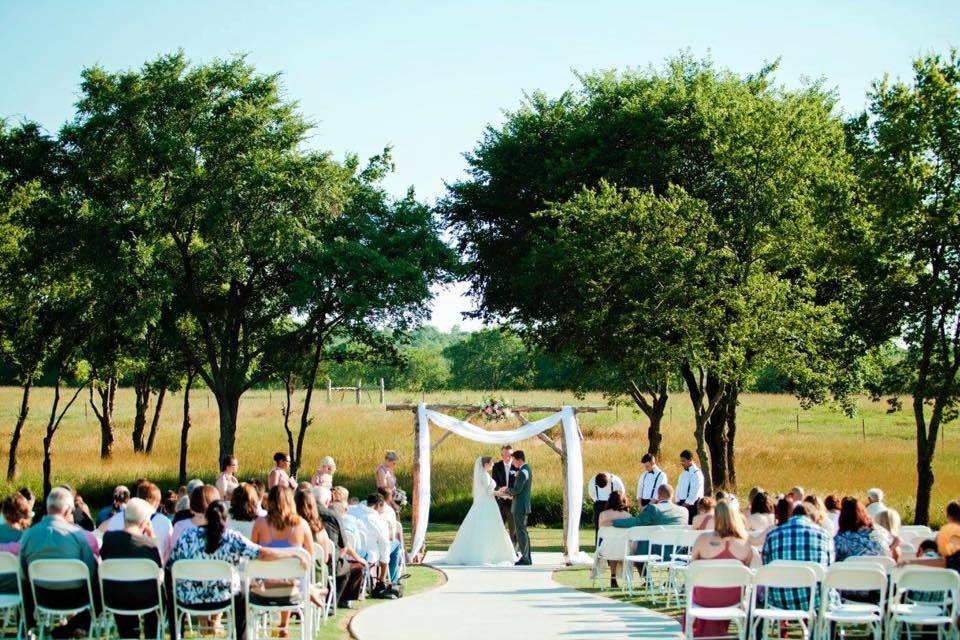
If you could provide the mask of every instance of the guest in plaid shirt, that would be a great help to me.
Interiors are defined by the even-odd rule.
[[[810,519],[808,503],[798,503],[791,518],[786,522],[772,529],[767,535],[763,545],[762,558],[764,565],[779,560],[811,561],[826,566],[833,562],[834,558],[833,542],[829,534]],[[805,609],[809,601],[809,594],[805,588],[772,588],[767,591],[766,606],[788,609]]]

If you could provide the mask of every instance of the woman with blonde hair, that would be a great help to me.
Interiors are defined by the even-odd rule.
[[[902,540],[899,534],[901,523],[901,517],[897,511],[888,507],[878,513],[875,519],[875,524],[885,530],[889,535],[890,540],[889,545],[892,558],[899,562],[901,559],[901,551],[900,547]]]
[[[722,500],[714,508],[713,531],[700,534],[691,551],[691,561],[702,560],[736,560],[747,566],[759,565],[759,553],[750,543],[747,529],[739,510],[731,506],[729,502]],[[740,587],[722,588],[704,588],[698,587],[693,590],[692,598],[697,605],[705,607],[727,607],[740,602],[742,596]],[[727,636],[728,621],[712,621],[695,619],[693,627],[695,637],[712,637]]]
[[[267,515],[256,520],[252,533],[252,542],[267,548],[297,548],[305,550],[312,559],[313,553],[313,534],[307,522],[298,514],[293,491],[288,485],[276,484],[269,490],[267,498]],[[262,598],[264,602],[292,601],[302,593],[302,585],[298,588],[297,584],[281,583],[265,583],[256,590],[251,592],[251,599]],[[289,610],[280,613],[279,636],[288,637]]]
[[[806,496],[802,501],[811,506],[810,512],[812,522],[825,530],[832,536],[836,534],[836,528],[826,508],[824,501],[816,495],[811,494]]]

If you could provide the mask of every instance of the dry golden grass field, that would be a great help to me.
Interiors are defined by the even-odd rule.
[[[799,483],[809,491],[862,495],[872,485],[886,489],[889,503],[901,510],[906,520],[912,515],[916,479],[913,421],[908,411],[886,414],[887,404],[860,399],[860,414],[853,420],[826,406],[805,411],[788,395],[744,395],[739,413],[738,454],[739,493],[744,495],[755,484],[777,493]],[[171,489],[176,481],[182,397],[168,394],[154,453],[150,456],[132,453],[133,392],[127,388],[118,393],[116,413],[117,440],[112,460],[99,460],[99,428],[83,393],[67,415],[53,443],[53,481],[75,484],[94,505],[105,500],[112,485],[146,475]],[[400,482],[408,486],[412,448],[412,412],[389,412],[365,398],[359,407],[350,396],[327,403],[322,389],[315,396],[312,425],[308,435],[302,477],[313,470],[322,455],[333,455],[339,463],[337,481],[361,496],[373,488],[373,470],[388,448],[401,453]],[[614,412],[581,415],[587,476],[605,469],[621,475],[632,492],[640,469],[639,458],[645,449],[645,418],[622,406]],[[286,448],[281,415],[282,391],[259,390],[246,394],[241,402],[238,445],[242,479],[264,474],[270,467],[272,453]],[[472,459],[492,450],[451,436],[434,452],[434,519],[455,521],[469,505]],[[213,480],[217,472],[217,408],[207,389],[193,391],[189,475]],[[25,484],[39,491],[41,478],[42,434],[53,391],[44,388],[33,390],[30,415],[20,447],[18,486]],[[933,514],[936,522],[942,521],[945,502],[960,497],[960,425],[950,425],[937,451]],[[559,515],[561,471],[557,455],[537,439],[521,443],[538,475],[534,500],[548,519]],[[675,482],[679,450],[693,447],[691,411],[684,395],[676,394],[664,422],[663,467]],[[508,392],[501,395],[514,404],[558,405],[562,403],[604,405],[599,394],[578,401],[568,392]],[[19,403],[18,388],[0,388],[0,449],[4,462]],[[447,392],[426,395],[428,401],[479,404],[485,395],[480,392]],[[416,402],[422,398],[411,393],[387,392],[387,403]],[[515,423],[486,423],[487,428],[512,428]],[[304,395],[296,395],[295,411]]]

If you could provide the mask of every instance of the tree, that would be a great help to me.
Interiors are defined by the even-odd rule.
[[[710,312],[697,323],[698,350],[687,353],[681,369],[697,417],[696,435],[705,473],[718,487],[735,483],[736,397],[750,371],[770,363],[782,364],[811,398],[820,398],[841,369],[830,365],[828,346],[837,339],[837,283],[819,263],[837,220],[847,217],[850,181],[842,124],[834,112],[834,97],[816,84],[791,92],[773,84],[774,64],[746,77],[715,69],[710,62],[679,56],[659,71],[578,75],[580,87],[553,99],[535,92],[498,128],[490,127],[468,158],[470,177],[452,185],[440,208],[466,254],[473,295],[480,301],[480,316],[503,320],[524,332],[536,331],[542,319],[559,317],[570,304],[564,281],[553,276],[546,261],[531,259],[553,241],[557,219],[537,214],[553,203],[566,202],[584,187],[596,188],[602,178],[619,189],[635,188],[665,197],[672,185],[705,204],[713,222],[709,252],[728,255],[723,271],[694,292]],[[662,388],[663,373],[654,368],[646,377],[658,383],[647,388],[648,404],[654,405]],[[661,251],[660,243],[634,251]],[[656,319],[635,316],[636,326]],[[622,378],[613,392],[622,393],[626,382]]]
[[[957,374],[960,369],[960,57],[955,49],[949,56],[929,55],[914,61],[912,82],[894,82],[886,77],[872,86],[867,112],[850,123],[851,139],[862,181],[865,218],[858,243],[851,246],[853,263],[858,266],[863,286],[855,329],[865,345],[881,345],[891,338],[901,339],[907,352],[895,363],[897,387],[910,391],[916,430],[917,482],[915,523],[927,524],[934,481],[933,465],[938,435],[944,424],[957,416],[960,387]]]
[[[512,332],[495,329],[483,329],[472,333],[465,339],[446,348],[443,353],[450,360],[451,384],[454,388],[493,391],[508,389],[521,390],[529,387],[532,376],[531,360],[528,351],[519,336]]]
[[[292,369],[279,362],[273,368],[287,372],[287,389],[293,372],[306,390],[291,466],[294,474],[300,465],[307,431],[312,420],[309,415],[317,376],[325,353],[335,339],[348,339],[367,356],[393,356],[398,342],[406,331],[417,326],[427,318],[432,285],[448,281],[459,265],[455,254],[440,238],[439,226],[428,207],[417,201],[412,190],[400,199],[389,198],[381,185],[382,178],[393,168],[388,149],[382,155],[374,157],[362,171],[357,171],[356,159],[351,158],[346,165],[353,173],[346,186],[343,208],[339,215],[317,228],[315,235],[302,239],[305,246],[293,284],[293,311],[301,320],[300,338],[293,343]],[[285,415],[285,428],[292,441],[292,434],[288,426],[289,400]],[[389,325],[391,332],[376,330]]]
[[[310,125],[282,95],[277,75],[260,75],[241,58],[193,66],[180,53],[161,57],[138,70],[110,73],[99,67],[84,70],[76,116],[62,134],[78,162],[78,180],[102,223],[116,228],[113,234],[134,239],[126,245],[138,268],[129,282],[139,282],[143,292],[156,283],[196,325],[200,341],[181,339],[181,346],[217,401],[220,418],[220,457],[234,453],[240,397],[246,390],[276,374],[267,355],[285,343],[302,338],[303,327],[288,322],[294,310],[298,271],[311,238],[342,210],[344,189],[352,171],[332,161],[328,155],[301,149]]]

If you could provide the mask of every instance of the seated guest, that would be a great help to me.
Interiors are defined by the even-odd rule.
[[[225,456],[221,462],[221,473],[215,482],[215,486],[220,493],[223,500],[229,501],[234,491],[240,484],[236,477],[239,468],[238,459],[234,456]]]
[[[759,565],[758,553],[750,544],[747,530],[737,507],[725,501],[720,501],[715,507],[713,531],[704,533],[698,537],[691,551],[691,561],[704,560],[736,560],[747,566]],[[739,603],[742,597],[741,589],[737,587],[723,588],[704,588],[698,587],[693,590],[692,598],[697,605],[707,607],[725,607]],[[694,619],[693,632],[695,637],[718,637],[727,635],[729,621],[712,621],[699,619]]]
[[[606,506],[605,510],[598,514],[597,527],[598,529],[611,526],[613,522],[622,519],[630,518],[629,504],[626,495],[618,491],[613,491],[605,502]],[[618,588],[617,577],[622,562],[615,560],[609,560],[608,563],[610,567],[610,586],[613,588]],[[599,548],[603,550],[603,540],[598,540]]]
[[[781,498],[777,501],[774,514],[775,516],[775,525],[779,526],[788,522],[794,514],[794,504],[792,499],[789,495]]]
[[[169,518],[160,512],[161,491],[156,485],[144,478],[137,483],[135,491],[138,498],[147,502],[153,511],[150,517],[152,535],[161,553],[161,557],[165,561],[167,553],[171,546],[171,540],[173,533],[173,525]],[[105,531],[114,531],[123,529],[125,525],[123,509],[106,522]]]
[[[15,555],[19,553],[19,543],[24,531],[31,525],[33,515],[28,501],[19,493],[13,493],[2,501],[1,507],[4,522],[0,525],[0,551],[6,551]],[[0,576],[0,594],[17,594],[16,576],[9,574]]]
[[[304,550],[313,558],[313,535],[306,521],[298,515],[294,498],[294,492],[288,486],[276,485],[268,493],[268,505],[266,517],[258,518],[254,525],[251,540],[255,543],[265,547],[275,548],[300,549]],[[266,600],[284,599],[288,601],[301,596],[303,585],[281,584],[267,583],[258,593],[258,597],[262,597]],[[291,612],[285,611],[280,614],[280,636],[285,638],[288,634],[287,626]],[[323,603],[318,593],[313,601],[319,606]]]
[[[938,548],[937,543],[935,539],[924,539],[917,547],[917,552],[916,557],[919,559],[937,559],[941,558]]]
[[[72,522],[87,532],[92,532],[96,528],[94,520],[89,508],[80,494],[71,486],[63,483],[60,487],[67,490],[72,496],[74,503],[74,509],[68,516]]]
[[[26,530],[20,540],[19,556],[23,583],[24,605],[28,622],[33,620],[33,604],[31,590],[29,586],[29,567],[32,562],[43,559],[68,559],[79,560],[88,566],[96,606],[99,601],[96,594],[97,576],[97,560],[81,528],[71,522],[76,500],[70,491],[62,487],[52,489],[46,500],[46,516],[36,525]],[[87,604],[89,597],[86,586],[79,583],[54,583],[47,587],[37,587],[38,603],[62,608]],[[72,617],[63,629],[56,631],[57,635],[72,635],[80,630],[86,633],[91,621],[89,610]]]
[[[25,530],[31,525],[33,516],[30,504],[20,493],[13,493],[4,499],[0,505],[4,521],[0,525],[0,544],[13,543],[19,542]]]
[[[171,552],[169,564],[173,566],[178,560],[199,559],[220,560],[239,567],[243,559],[258,559],[268,561],[298,556],[294,549],[264,547],[253,543],[236,532],[226,529],[227,514],[226,508],[218,498],[210,501],[204,514],[204,524],[188,529],[177,539]],[[179,581],[175,585],[174,593],[179,602],[190,605],[194,609],[220,609],[232,599],[234,603],[236,638],[244,638],[246,627],[246,603],[241,587],[240,577],[237,572],[232,583]]]
[[[170,544],[171,549],[175,546],[179,538],[188,530],[206,525],[206,508],[213,502],[220,500],[220,494],[213,485],[202,485],[195,488],[191,494],[189,506],[192,516],[188,519],[182,519],[174,524]]]
[[[250,483],[242,483],[234,490],[230,502],[229,515],[227,523],[228,528],[241,534],[248,539],[252,539],[254,524],[257,519],[267,513],[261,512],[258,492]]]
[[[746,520],[748,529],[752,531],[763,531],[774,525],[775,521],[774,512],[775,506],[773,501],[769,495],[761,490],[751,498],[749,514]]]
[[[890,557],[890,541],[887,535],[874,525],[862,502],[851,496],[847,496],[840,503],[840,519],[837,530],[837,534],[833,541],[836,546],[838,561],[847,559],[852,556],[883,556]]]
[[[323,501],[317,501],[318,514],[331,541],[336,557],[336,572],[337,598],[340,606],[349,607],[351,603],[359,599],[363,585],[363,576],[367,561],[358,554],[347,541],[344,535],[344,525],[339,516],[334,510],[330,509],[330,497]]]
[[[333,490],[333,477],[336,471],[336,464],[334,459],[330,456],[325,456],[320,462],[316,471],[312,477],[310,483],[315,486],[324,486],[329,489]]]
[[[691,525],[691,529],[704,531],[713,529],[714,511],[717,501],[709,497],[704,497],[697,503],[697,514],[693,519]]]
[[[810,517],[808,504],[800,502],[800,510],[795,512],[788,520],[771,529],[766,536],[761,554],[763,563],[767,564],[779,560],[794,560],[815,562],[825,567],[834,562],[834,550],[833,543],[828,533],[821,527],[814,524]],[[805,609],[809,601],[809,592],[802,588],[771,588],[767,590],[766,602],[769,607],[796,609]],[[778,502],[778,515],[781,507]],[[787,502],[784,498],[781,502]]]
[[[867,491],[867,497],[866,512],[873,520],[883,510],[887,508],[883,502],[884,496],[882,489],[874,487]]]
[[[120,530],[110,530],[104,534],[101,552],[101,559],[148,559],[161,568],[163,562],[150,520],[156,511],[151,504],[140,498],[132,498],[126,504],[122,514],[124,524]],[[104,600],[113,608],[129,610],[145,609],[157,605],[157,589],[155,581],[135,582],[118,582],[104,581]],[[138,617],[116,615],[116,622],[120,638],[140,638],[140,621]],[[143,617],[144,638],[156,637],[158,618],[154,612]]]
[[[924,541],[918,548],[918,558],[908,563],[928,566],[949,568],[960,572],[960,501],[951,501],[946,508],[946,515],[947,521],[937,533],[935,540],[936,554],[932,553],[930,541]]]
[[[204,482],[199,479],[194,479],[189,481],[185,488],[180,488],[183,492],[178,499],[173,518],[173,524],[175,525],[182,520],[188,519],[192,518],[195,514],[190,508],[190,497],[197,488],[204,486]]]
[[[394,507],[393,491],[388,489],[381,488],[376,491],[383,497],[385,506],[381,514],[387,522],[390,528],[391,539],[399,542],[402,554],[403,540],[403,532],[402,525],[399,519],[399,507]]]
[[[322,562],[328,563],[332,552],[330,539],[325,530],[323,522],[319,516],[317,505],[309,485],[307,485],[306,491],[302,486],[298,488],[294,496],[296,512],[306,523],[312,534],[313,541],[319,548],[322,553]]]
[[[837,532],[832,521],[828,516],[824,503],[818,496],[812,494],[807,496],[802,500],[810,507],[809,512],[814,523],[823,528],[832,536]]]
[[[370,547],[376,550],[376,557],[372,560],[380,566],[377,575],[377,584],[374,588],[373,596],[394,599],[400,596],[393,585],[399,578],[400,555],[402,549],[398,541],[391,538],[388,521],[384,518],[383,513],[387,506],[382,496],[378,493],[373,493],[368,496],[365,507],[359,510],[358,519],[365,530]]]
[[[129,488],[123,485],[118,485],[113,492],[112,503],[99,511],[96,520],[96,526],[98,527],[118,513],[122,510],[124,506],[131,496]]]
[[[786,497],[793,502],[795,506],[801,502],[802,502],[806,494],[803,488],[804,487],[796,486],[791,489],[789,493]]]
[[[875,519],[875,525],[880,528],[888,534],[890,556],[899,563],[901,559],[901,551],[900,546],[902,542],[900,535],[901,518],[897,511],[889,507],[880,511]]]
[[[835,494],[829,494],[824,499],[824,506],[827,512],[828,516],[832,521],[834,525],[834,532],[837,531],[840,511],[840,500]]]
[[[657,501],[646,506],[636,517],[620,519],[612,522],[612,526],[619,528],[628,528],[636,526],[663,525],[687,525],[687,511],[682,505],[673,503],[674,492],[671,486],[667,484],[658,486],[657,495]]]
[[[275,486],[282,485],[295,490],[297,485],[296,480],[289,475],[291,464],[291,459],[288,454],[281,452],[276,452],[273,457],[275,464],[274,468],[270,471],[267,477],[266,489],[268,491]]]

